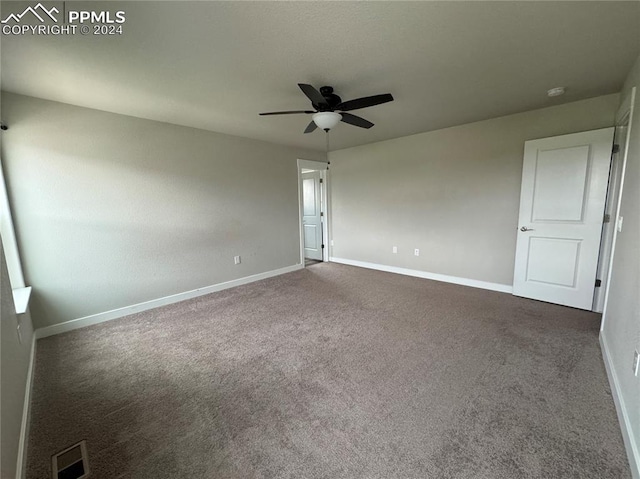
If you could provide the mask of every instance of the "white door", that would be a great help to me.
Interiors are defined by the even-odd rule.
[[[313,171],[311,172],[302,173],[303,201],[303,224],[304,256],[309,259],[322,260],[322,227],[321,204],[321,187],[320,183],[321,175],[321,171]]]
[[[525,297],[583,309],[591,310],[593,300],[613,139],[614,128],[603,129],[525,142],[518,232],[515,263],[513,294]]]

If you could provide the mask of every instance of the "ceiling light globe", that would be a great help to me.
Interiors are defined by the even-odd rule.
[[[318,112],[313,115],[312,118],[316,125],[320,128],[324,130],[329,130],[335,127],[342,119],[342,115],[338,113],[334,112]]]

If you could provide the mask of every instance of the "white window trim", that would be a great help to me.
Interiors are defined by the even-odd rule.
[[[7,268],[13,292],[14,305],[17,314],[22,314],[27,311],[32,289],[31,287],[26,287],[19,254],[8,197],[2,163],[0,160],[0,234],[7,264]]]

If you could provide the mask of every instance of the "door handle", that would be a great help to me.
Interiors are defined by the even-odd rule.
[[[524,232],[531,231],[535,231],[532,229],[530,229],[524,226],[523,225],[520,229],[520,231]]]

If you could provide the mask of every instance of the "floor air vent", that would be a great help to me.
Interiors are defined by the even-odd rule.
[[[54,479],[83,479],[89,477],[89,467],[85,441],[82,441],[52,456],[52,470]]]

